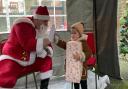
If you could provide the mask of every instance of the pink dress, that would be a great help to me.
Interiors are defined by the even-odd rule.
[[[67,45],[66,49],[67,47],[66,52],[66,75],[65,76],[67,81],[76,83],[80,83],[81,78],[82,74],[82,66],[83,68],[82,63],[81,61],[77,61],[73,58],[73,54],[76,52],[81,53],[82,51],[82,46],[81,42],[77,41],[70,41],[68,42],[67,43],[66,47]]]

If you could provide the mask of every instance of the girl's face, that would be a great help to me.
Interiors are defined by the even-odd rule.
[[[71,30],[71,40],[75,41],[78,40],[79,37],[80,39],[80,35],[78,31],[74,28]]]

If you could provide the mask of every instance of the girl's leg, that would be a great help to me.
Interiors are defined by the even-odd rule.
[[[81,85],[82,89],[87,89],[87,80],[81,80],[80,84],[81,82]]]
[[[74,89],[79,89],[79,83],[74,83]]]

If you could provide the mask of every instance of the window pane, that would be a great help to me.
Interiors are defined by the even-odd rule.
[[[24,14],[24,0],[9,0],[8,5],[9,14],[14,15]]]
[[[38,5],[38,0],[25,0],[25,11],[27,15],[32,15],[33,13],[33,12]]]
[[[10,27],[11,27],[14,21],[18,18],[20,17],[10,17]]]
[[[48,29],[49,31],[52,26],[53,24],[54,26],[54,17],[50,17],[50,20],[48,24]]]
[[[3,5],[3,0],[0,0],[0,15],[6,14],[3,12],[3,11],[5,7]]]
[[[58,15],[65,15],[66,13],[66,2],[64,1],[56,1],[55,4],[55,14]]]
[[[66,17],[62,16],[63,17],[56,17],[56,25],[57,31],[67,31],[67,21]]]
[[[16,18],[23,17],[25,15],[32,15],[34,10],[35,10],[36,7],[40,5],[45,6],[43,5],[47,6],[50,14],[51,15],[49,23],[49,27],[51,27],[54,23],[56,27],[59,31],[67,30],[67,26],[66,13],[66,0],[0,0],[0,23],[1,21],[0,28],[0,32],[8,32],[9,28],[10,27],[11,27],[13,23]]]
[[[0,32],[7,32],[7,26],[6,17],[0,17]]]
[[[49,0],[41,0],[41,5],[43,6],[47,6],[49,11],[49,14],[52,15],[54,14],[54,2]]]

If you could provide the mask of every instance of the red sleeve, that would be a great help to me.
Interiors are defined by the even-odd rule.
[[[20,24],[16,24],[13,28],[15,31],[18,41],[23,48],[28,51],[36,51],[36,45],[37,41],[35,37],[36,35],[35,28],[34,30],[33,26],[30,25],[32,24],[24,23],[18,23]]]

